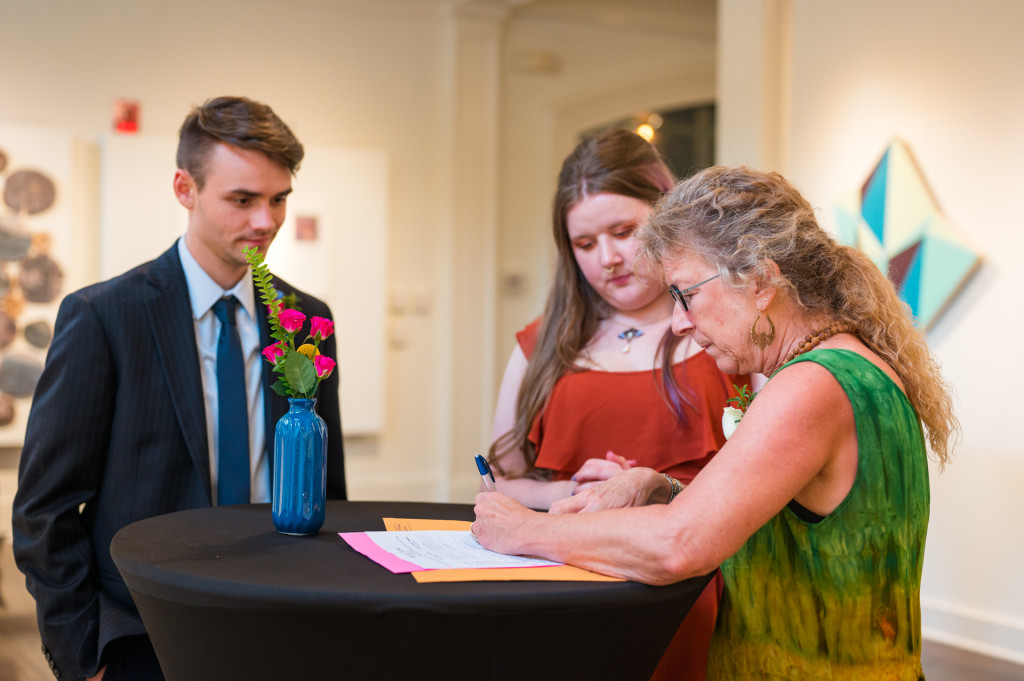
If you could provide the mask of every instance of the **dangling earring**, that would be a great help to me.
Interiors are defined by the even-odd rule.
[[[761,333],[756,331],[757,322],[760,318],[760,311],[759,311],[751,327],[750,334],[750,341],[762,351],[775,340],[776,334],[775,328],[770,316],[766,312],[766,318],[770,326],[768,333]]]

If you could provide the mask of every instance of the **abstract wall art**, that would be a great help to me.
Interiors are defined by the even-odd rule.
[[[910,309],[919,327],[927,330],[933,325],[981,263],[980,254],[942,213],[907,145],[899,140],[893,140],[863,183],[837,202],[836,211],[839,239],[862,250],[887,274]]]
[[[26,419],[34,390],[41,373],[52,335],[57,306],[68,289],[65,264],[68,255],[70,224],[70,201],[63,195],[70,183],[71,167],[71,139],[66,133],[21,126],[0,125],[0,447],[13,447],[22,445]]]

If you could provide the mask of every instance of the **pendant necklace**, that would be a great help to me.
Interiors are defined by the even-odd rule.
[[[642,331],[634,327],[631,327],[618,334],[618,338],[627,342],[621,349],[622,353],[630,353],[630,343],[635,338],[644,335]]]
[[[629,353],[631,349],[631,341],[644,335],[646,331],[642,330],[664,321],[664,319],[660,319],[637,325],[636,322],[626,322],[617,320],[613,317],[606,318],[610,323],[627,327],[625,330],[617,334],[618,339],[625,341],[625,345],[621,346],[621,352],[625,354]]]

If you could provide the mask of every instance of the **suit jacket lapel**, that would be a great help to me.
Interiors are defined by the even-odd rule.
[[[191,458],[203,482],[208,495],[212,500],[208,443],[204,399],[192,313],[187,284],[175,244],[152,263],[148,278],[153,294],[146,302],[147,309],[157,353],[168,385],[175,412]]]

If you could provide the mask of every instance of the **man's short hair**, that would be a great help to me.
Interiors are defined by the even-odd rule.
[[[177,155],[177,166],[190,174],[199,189],[203,188],[209,156],[214,145],[221,142],[244,149],[262,152],[273,161],[295,174],[304,155],[304,148],[288,127],[273,111],[268,105],[242,97],[217,97],[206,101],[203,105],[194,107],[180,128]]]

